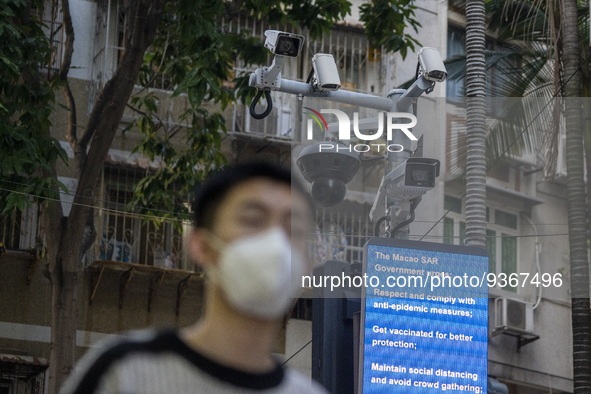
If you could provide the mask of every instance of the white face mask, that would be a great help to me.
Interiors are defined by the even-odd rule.
[[[227,244],[213,236],[214,246],[220,253],[217,265],[209,270],[212,279],[222,290],[229,304],[237,310],[246,314],[265,319],[275,319],[281,317],[287,310],[299,292],[301,279],[304,268],[304,261],[301,255],[296,251],[292,251],[291,244],[284,231],[277,226],[255,235],[241,238]]]

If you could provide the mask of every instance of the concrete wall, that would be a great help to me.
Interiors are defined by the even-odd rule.
[[[106,268],[98,285],[92,303],[89,305],[90,295],[95,288],[98,271],[91,266],[82,275],[79,292],[77,345],[81,351],[107,334],[116,334],[124,331],[149,327],[180,327],[191,324],[199,317],[202,305],[203,280],[196,275],[186,282],[187,286],[182,294],[177,316],[177,290],[180,279],[186,277],[187,273],[169,271],[154,295],[151,310],[148,310],[150,281],[158,277],[142,273],[134,274],[129,281],[127,287],[122,290],[121,279],[125,271]],[[40,262],[34,268],[28,284],[28,273],[34,259],[26,253],[8,252],[0,257],[0,329],[0,348],[5,353],[49,358],[51,296],[49,282],[44,274],[45,266]],[[119,307],[121,294],[123,295],[121,307]]]

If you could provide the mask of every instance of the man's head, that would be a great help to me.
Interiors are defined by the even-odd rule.
[[[257,281],[261,288],[265,279],[269,281],[269,288],[274,286],[274,282],[281,274],[274,275],[270,272],[286,273],[285,269],[270,261],[282,261],[292,265],[287,270],[287,274],[291,276],[291,270],[298,272],[305,269],[303,261],[291,256],[305,256],[307,232],[311,221],[311,207],[301,186],[296,186],[292,182],[290,171],[265,163],[256,162],[229,166],[212,175],[199,189],[193,203],[193,210],[195,214],[195,229],[189,238],[188,245],[192,257],[217,277],[215,281],[219,286],[222,281],[229,280],[234,281],[230,291],[236,291],[242,285],[253,288],[257,287]],[[242,277],[227,278],[235,275],[237,271],[242,271]],[[298,266],[292,266],[296,260]],[[248,275],[255,276],[249,280]],[[273,293],[270,289],[267,294]]]
[[[193,199],[192,208],[194,216],[194,224],[196,228],[203,228],[211,230],[214,224],[216,214],[224,198],[231,192],[233,188],[243,183],[259,178],[268,180],[281,185],[292,186],[292,181],[291,172],[283,167],[271,164],[267,162],[249,162],[242,164],[235,164],[224,167],[211,174],[205,182],[196,188],[195,198]],[[293,188],[304,196],[307,195],[299,182],[293,181]]]
[[[226,203],[236,200],[232,194],[243,189],[252,189],[258,184],[258,192],[252,190],[251,194],[258,194],[259,199],[266,199],[274,205],[296,202],[297,208],[288,219],[294,219],[294,225],[310,218],[312,205],[306,192],[303,187],[295,178],[292,182],[291,172],[286,168],[266,162],[248,162],[241,164],[235,164],[224,167],[210,175],[207,180],[196,188],[195,198],[193,199],[192,208],[195,228],[199,230],[206,230],[216,233],[226,215],[228,207]],[[234,213],[245,215],[251,213],[259,220],[258,225],[263,226],[264,215],[259,215],[262,211],[255,209],[257,204],[248,204],[243,207],[235,207],[241,210]],[[291,229],[285,226],[286,233],[291,233]],[[280,200],[286,197],[286,191],[290,198],[286,200]],[[246,187],[249,183],[252,186]]]

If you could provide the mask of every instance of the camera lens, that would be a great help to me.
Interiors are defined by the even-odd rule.
[[[346,185],[342,180],[335,178],[320,178],[313,181],[311,187],[311,194],[314,200],[319,204],[326,207],[334,205],[340,202],[344,199],[346,192]]]
[[[294,37],[283,36],[279,36],[274,53],[278,55],[281,55],[293,57],[297,57],[299,51],[300,41],[298,38]]]

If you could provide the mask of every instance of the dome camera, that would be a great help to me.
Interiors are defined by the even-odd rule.
[[[311,194],[314,201],[323,206],[328,207],[336,204],[340,202],[344,199],[346,192],[346,185],[355,175],[361,163],[358,153],[355,153],[348,150],[348,146],[341,142],[321,142],[305,147],[301,152],[296,162],[297,165],[305,179],[311,183]]]
[[[346,185],[342,179],[322,177],[312,181],[310,192],[314,201],[325,207],[331,206],[336,204],[344,199],[346,192]]]

